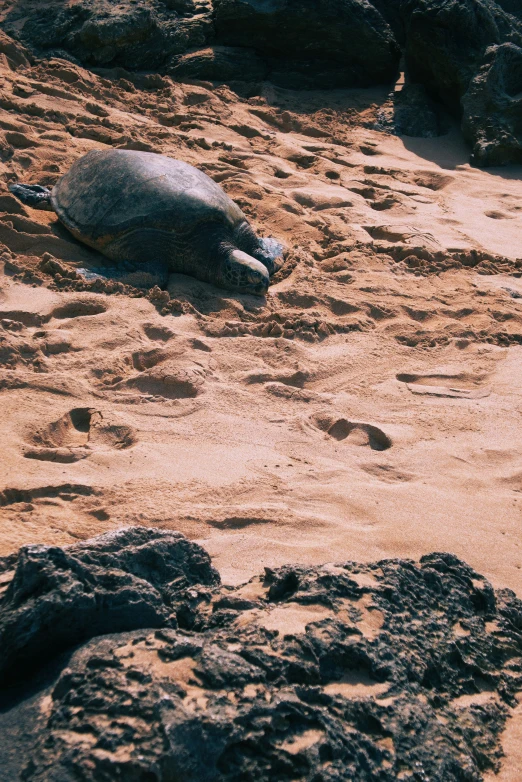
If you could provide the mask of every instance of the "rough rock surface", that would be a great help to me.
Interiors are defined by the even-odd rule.
[[[215,0],[215,26],[218,39],[229,45],[253,47],[267,57],[272,66],[272,80],[287,86],[319,85],[325,87],[385,83],[393,79],[399,62],[399,50],[390,27],[373,5],[365,0],[333,0],[327,3],[318,3],[314,0],[278,0],[272,3],[261,4],[253,0]]]
[[[112,0],[81,1],[72,4],[59,0],[52,0],[56,14],[50,14],[48,7],[27,12],[15,5],[5,21],[5,29],[40,51],[63,50],[87,65],[121,66],[134,69],[174,68],[174,74],[186,78],[207,78],[219,80],[262,78],[270,68],[273,80],[299,86],[320,85],[325,87],[382,83],[393,80],[398,65],[399,51],[392,30],[376,8],[366,0],[338,0],[321,5],[313,0],[279,0],[275,3],[262,5],[248,0],[217,0],[213,7],[204,1],[183,3],[166,0],[155,0],[151,3],[116,2]],[[255,50],[264,57],[264,66],[257,62],[252,73],[252,54],[215,51],[209,62],[209,54],[202,51],[214,40],[218,44]],[[177,58],[188,52],[195,57],[178,67]],[[249,58],[250,62],[245,70],[244,61]]]
[[[462,100],[463,108],[463,131],[473,148],[472,161],[481,166],[501,165],[512,162],[522,162],[522,48],[510,43],[488,49],[484,63],[470,85]]]
[[[31,9],[30,13],[16,4],[7,16],[4,27],[39,52],[71,56],[88,65],[107,66],[122,66],[134,70],[159,68],[165,66],[173,56],[178,55],[193,47],[204,47],[212,34],[211,6],[203,0],[183,2],[172,0],[153,0],[145,3],[128,0],[81,0],[71,3],[60,0],[52,0],[51,4]]]
[[[505,11],[510,14],[516,17],[522,21],[522,6],[518,0],[497,0],[498,5]]]
[[[181,80],[202,80],[249,83],[254,95],[265,78],[285,88],[331,88],[391,84],[396,80],[402,49],[413,90],[423,88],[460,119],[464,104],[463,130],[474,150],[472,161],[483,166],[519,161],[521,146],[517,128],[522,121],[522,109],[510,87],[519,80],[515,54],[506,55],[502,46],[522,47],[522,12],[517,0],[330,0],[327,4],[311,0],[275,0],[267,4],[252,0],[144,0],[52,0],[36,8],[24,1],[8,3],[2,19],[3,28],[40,54],[63,57],[91,66],[145,70],[159,70]],[[439,132],[437,112],[415,96],[399,95],[394,122],[381,125],[402,135],[434,136]],[[502,47],[499,55],[491,56],[490,47]],[[483,111],[488,113],[484,121],[476,117]],[[513,66],[515,75],[505,75]],[[422,102],[420,116],[415,112]]]
[[[384,130],[400,136],[409,136],[423,138],[434,138],[445,134],[448,130],[448,122],[440,106],[430,99],[422,85],[407,83],[390,94],[388,101],[381,106],[375,126],[376,130]]]
[[[134,527],[102,535],[90,541],[63,548],[56,546],[29,545],[20,549],[17,555],[0,559],[0,571],[4,592],[0,594],[0,677],[4,678],[41,662],[53,654],[94,635],[146,626],[155,627],[175,623],[176,600],[179,593],[194,583],[213,585],[220,581],[205,551],[178,533]]]
[[[405,57],[411,79],[421,83],[440,100],[455,111],[460,111],[460,100],[481,65],[487,48],[505,42],[519,43],[522,39],[522,27],[516,18],[508,14],[492,0],[448,0],[444,2],[437,0],[403,0],[402,11],[406,29]]]
[[[176,534],[133,528],[64,549],[53,549],[54,597],[62,602],[74,566],[101,596],[100,569],[115,581],[114,558],[121,559],[120,570],[136,580],[130,588],[123,582],[117,592],[120,607],[127,605],[135,625],[163,624],[164,628],[136,630],[93,639],[80,648],[36,702],[37,719],[14,705],[10,722],[11,740],[19,720],[26,737],[35,734],[15,760],[24,780],[149,780],[197,782],[216,780],[340,780],[392,782],[399,778],[419,782],[480,781],[483,770],[499,766],[499,735],[522,687],[522,604],[509,590],[497,591],[482,577],[451,554],[429,554],[419,561],[389,560],[364,565],[351,562],[337,565],[282,567],[237,588],[221,586],[203,550]],[[7,593],[16,593],[32,618],[48,605],[50,592],[24,576],[25,549]],[[69,622],[75,614],[84,615],[85,589],[68,590]],[[138,585],[159,595],[152,609],[135,608]],[[67,619],[47,623],[48,636],[63,645],[62,629]],[[110,622],[84,627],[84,637],[109,630]],[[19,616],[19,609],[4,599],[3,616]],[[175,620],[164,607],[178,602]],[[33,646],[41,645],[42,635],[34,635]],[[55,567],[61,554],[64,570]]]
[[[403,0],[402,11],[405,28],[405,60],[411,79],[424,85],[427,90],[457,115],[463,114],[463,130],[473,149],[472,162],[484,166],[518,162],[521,158],[520,128],[522,124],[522,102],[515,97],[522,81],[519,50],[522,45],[522,21],[519,13],[515,17],[510,3],[497,3],[490,0],[452,0],[442,3],[437,0]]]
[[[254,50],[238,47],[212,46],[207,48],[189,52],[173,60],[169,68],[169,72],[174,78],[187,79],[198,79],[214,81],[231,82],[238,80],[248,82],[256,82],[265,79],[269,72],[269,68],[262,58],[257,55]]]

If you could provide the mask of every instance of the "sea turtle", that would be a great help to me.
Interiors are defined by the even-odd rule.
[[[276,240],[258,238],[240,209],[209,176],[187,163],[155,153],[115,149],[103,151],[94,150],[79,158],[51,190],[37,185],[10,185],[11,192],[27,205],[54,210],[63,224],[78,239],[117,263],[115,267],[98,269],[102,274],[140,285],[165,284],[170,271],[187,274],[220,287],[243,293],[264,295],[268,287],[270,275],[279,267],[277,260],[283,248]]]

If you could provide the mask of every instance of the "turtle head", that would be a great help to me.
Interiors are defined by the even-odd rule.
[[[269,274],[267,268],[262,263],[246,253],[237,249],[232,249],[228,254],[224,262],[223,277],[223,284],[228,288],[239,292],[261,296],[265,294],[269,285]]]

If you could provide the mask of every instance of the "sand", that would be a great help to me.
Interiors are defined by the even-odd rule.
[[[418,556],[433,550],[453,551],[493,581],[522,593],[522,552],[518,534],[522,496],[522,385],[521,167],[474,170],[457,128],[437,139],[398,138],[370,129],[387,91],[290,92],[265,84],[255,97],[242,97],[223,85],[173,83],[169,78],[112,71],[96,75],[61,59],[28,66],[22,48],[3,37],[0,42],[0,173],[0,264],[1,514],[0,553],[5,554],[26,543],[66,543],[135,522],[180,530],[208,548],[225,582],[240,583],[264,567],[292,561],[305,563]],[[240,205],[260,234],[276,236],[287,247],[287,261],[265,300],[236,296],[176,274],[168,284],[174,312],[164,315],[165,303],[93,290],[66,290],[65,280],[37,268],[46,252],[68,269],[99,263],[101,258],[74,240],[51,213],[23,207],[6,191],[8,181],[53,184],[81,154],[110,146],[148,150],[178,157],[207,171]]]
[[[265,84],[253,98],[205,83],[179,85],[167,78],[114,71],[96,75],[61,59],[30,66],[22,49],[4,37],[0,40],[0,383],[2,458],[0,464],[0,555],[27,543],[64,544],[133,523],[179,530],[207,548],[225,583],[239,584],[268,566],[418,556],[431,551],[453,551],[498,586],[522,592],[521,506],[522,502],[522,260],[522,168],[473,169],[457,129],[438,139],[397,138],[371,129],[386,90],[293,93]],[[8,194],[7,182],[20,181],[52,185],[82,153],[110,146],[162,152],[203,168],[238,202],[260,234],[276,236],[287,248],[286,263],[264,300],[233,295],[180,275],[171,275],[169,302],[104,290],[66,290],[79,285],[63,278],[63,270],[99,264],[101,258],[75,241],[50,213],[23,207]],[[506,737],[508,758],[499,780],[516,780],[521,719],[511,721]]]

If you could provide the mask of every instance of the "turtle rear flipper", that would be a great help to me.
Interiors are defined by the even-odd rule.
[[[152,260],[144,262],[123,261],[113,265],[89,268],[79,268],[75,270],[88,280],[101,279],[109,279],[138,288],[143,288],[147,289],[156,286],[164,288],[168,282],[169,272],[169,266],[167,262],[159,260]]]
[[[19,183],[8,185],[9,191],[19,200],[24,204],[33,208],[50,211],[54,211],[51,202],[51,190],[45,187],[38,185],[30,185]]]

